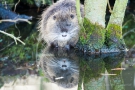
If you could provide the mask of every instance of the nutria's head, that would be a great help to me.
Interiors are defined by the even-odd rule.
[[[48,45],[53,45],[63,47],[66,45],[69,45],[74,46],[77,42],[79,37],[78,33],[79,35],[79,28],[80,30],[77,17],[76,12],[75,4],[75,0],[61,0],[51,6],[45,11],[43,12],[40,24],[39,23],[40,31],[40,37],[47,42]]]

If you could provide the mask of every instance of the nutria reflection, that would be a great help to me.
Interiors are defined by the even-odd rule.
[[[71,55],[66,53],[65,51],[61,53],[62,52],[49,53],[51,52],[46,51],[46,48],[42,53],[42,55],[40,57],[40,63],[45,75],[49,80],[49,81],[54,83],[58,85],[59,86],[66,88],[71,88],[77,85],[78,83],[79,75],[79,71],[78,60],[76,60],[76,58],[72,53]]]

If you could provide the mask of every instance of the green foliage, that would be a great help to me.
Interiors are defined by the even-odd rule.
[[[54,2],[51,2],[54,0],[23,0],[23,2],[29,4],[29,5],[33,5],[38,2],[39,3],[45,5],[50,5]]]
[[[134,46],[135,42],[135,16],[133,14],[129,14],[125,16],[123,27],[123,34],[124,36],[123,35],[127,48],[132,48]]]
[[[42,49],[40,48],[43,48],[45,46],[41,44],[37,41],[38,33],[36,32],[34,33],[29,37],[26,38],[24,42],[25,42],[26,45],[19,44],[17,45],[13,45],[12,47],[8,48],[5,50],[4,51],[2,54],[4,56],[8,56],[12,59],[11,60],[17,61],[16,60],[18,61],[23,60],[29,61],[27,60],[36,60],[37,59],[38,51]]]
[[[32,0],[36,3],[37,3],[45,5],[51,5],[53,2],[53,0]]]
[[[43,0],[41,1],[45,3],[42,4],[48,4],[50,5],[54,2],[51,2],[54,0]]]
[[[23,4],[34,5],[35,4],[34,0],[21,0],[19,1],[25,3]],[[18,2],[18,0],[15,0],[15,2]]]
[[[124,38],[127,48],[132,48],[135,44],[135,33],[129,33],[128,35],[124,37]]]
[[[8,3],[6,4],[13,3],[14,3],[14,0],[1,0],[0,2],[3,4],[5,3],[5,1]]]
[[[25,2],[29,4],[29,5],[33,5],[34,3],[34,1],[32,0],[23,0],[23,2]]]
[[[51,2],[54,0],[20,0],[21,1],[19,2],[23,2],[25,4],[32,5],[36,5],[34,4],[38,2],[40,5],[41,3],[45,5],[50,5],[54,2]],[[5,1],[6,1],[7,4],[14,4],[18,2],[19,0],[18,0],[4,0],[0,1],[0,3],[5,4]]]
[[[84,20],[83,27],[81,27],[80,36],[80,40],[82,44],[87,44],[89,40],[89,38],[93,30],[91,29],[91,25],[88,19],[86,18],[84,18],[83,22]]]

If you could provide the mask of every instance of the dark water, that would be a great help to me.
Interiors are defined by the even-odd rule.
[[[93,55],[89,56],[82,53],[79,53],[79,51],[75,50],[68,51],[68,52],[62,49],[51,49],[47,47],[37,53],[38,58],[31,58],[31,60],[23,61],[22,59],[21,61],[17,60],[16,61],[8,60],[11,58],[5,57],[3,59],[3,55],[0,55],[0,90],[135,90],[135,53],[133,48],[130,52],[122,53],[113,53],[97,55]],[[25,38],[30,35],[33,31],[34,28],[35,30],[36,25],[35,20],[37,23],[38,19],[34,19],[34,21],[32,25],[28,25],[27,22],[17,26],[22,31],[21,35]],[[34,17],[38,17],[36,14]],[[14,26],[10,28],[16,28]],[[37,32],[36,30],[33,32]],[[3,42],[6,43],[8,42]]]

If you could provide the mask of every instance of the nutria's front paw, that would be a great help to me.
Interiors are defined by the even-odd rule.
[[[53,48],[58,48],[58,43],[57,42],[53,42],[53,44],[52,42],[50,46]]]

